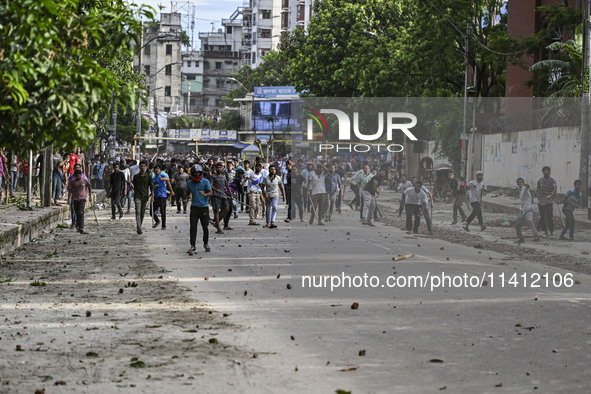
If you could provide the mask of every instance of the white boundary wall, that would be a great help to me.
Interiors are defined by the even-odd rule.
[[[562,127],[510,133],[483,135],[483,155],[482,159],[485,181],[488,185],[503,187],[514,187],[517,178],[521,177],[533,187],[542,175],[542,166],[551,166],[551,176],[557,181],[558,193],[564,193],[569,189],[573,187],[573,183],[579,176],[581,145],[581,134],[578,127]]]

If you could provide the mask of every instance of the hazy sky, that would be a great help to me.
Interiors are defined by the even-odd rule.
[[[195,23],[194,44],[196,48],[199,48],[198,35],[199,32],[207,32],[212,31],[212,22],[215,30],[222,27],[221,22],[221,18],[229,18],[235,10],[243,5],[243,0],[196,0],[190,2],[196,6],[195,15]],[[150,5],[159,11],[159,4],[163,6],[162,12],[171,12],[171,1],[157,0],[128,0],[129,3],[144,4]],[[177,12],[181,12],[181,7],[189,2],[186,1],[173,1],[178,4],[177,8]]]

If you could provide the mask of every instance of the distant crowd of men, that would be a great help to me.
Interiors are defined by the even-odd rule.
[[[75,153],[55,152],[52,165],[52,199],[54,205],[61,205],[63,197],[71,206],[72,227],[83,233],[85,202],[90,199],[93,189],[104,189],[111,202],[111,216],[113,220],[131,212],[132,202],[135,207],[137,232],[141,235],[146,208],[152,219],[152,227],[166,229],[167,204],[177,206],[177,213],[190,213],[190,252],[194,252],[198,223],[202,226],[204,248],[208,250],[208,225],[214,226],[218,235],[230,230],[230,220],[246,210],[249,215],[249,225],[258,226],[257,218],[264,218],[266,228],[277,228],[277,209],[280,199],[288,205],[287,216],[284,221],[290,223],[295,216],[303,223],[305,213],[310,212],[308,223],[321,225],[334,220],[335,213],[341,213],[347,185],[355,197],[346,205],[359,213],[361,225],[373,226],[381,213],[376,200],[383,187],[391,186],[402,194],[397,215],[406,214],[405,231],[418,234],[421,218],[425,219],[428,235],[433,233],[431,217],[434,206],[433,193],[415,177],[392,176],[379,161],[335,158],[331,161],[279,158],[269,163],[258,157],[252,162],[229,155],[197,157],[193,155],[165,160],[161,158],[152,161],[118,160],[106,160],[95,157],[87,162],[80,146]],[[538,239],[538,229],[547,237],[554,237],[553,205],[557,202],[557,183],[550,175],[550,167],[542,168],[543,175],[538,181],[534,191],[519,177],[516,182],[520,201],[520,211],[515,226],[519,243],[525,242],[521,228],[525,221],[531,230],[534,241]],[[486,229],[482,215],[482,200],[487,192],[483,171],[478,171],[475,178],[467,183],[462,182],[450,171],[445,189],[453,201],[452,225],[457,224],[459,212],[464,230],[469,232],[471,223],[477,218],[481,231]],[[560,213],[564,223],[559,239],[574,238],[574,210],[582,204],[581,182],[577,180],[563,198]],[[20,173],[29,171],[28,163],[13,155],[8,160],[3,149],[0,153],[0,182],[6,185],[7,193],[13,197]],[[43,156],[37,153],[34,158],[33,179],[33,194],[40,187]],[[537,197],[539,217],[537,228],[533,220],[534,214],[533,202]],[[462,205],[470,202],[471,212],[467,216]]]

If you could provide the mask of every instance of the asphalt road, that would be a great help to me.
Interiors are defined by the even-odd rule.
[[[205,302],[214,310],[228,314],[231,322],[242,328],[223,334],[222,341],[253,351],[253,360],[242,364],[235,372],[203,383],[203,392],[226,392],[229,385],[240,392],[292,392],[329,393],[339,389],[360,393],[419,393],[446,390],[450,392],[558,392],[591,393],[591,278],[587,275],[509,258],[501,253],[419,236],[409,236],[398,228],[376,223],[376,227],[362,226],[357,214],[346,208],[325,226],[282,222],[286,212],[283,206],[278,216],[278,229],[248,226],[246,213],[230,223],[234,230],[219,236],[210,231],[211,253],[205,253],[201,245],[201,227],[198,231],[198,254],[188,256],[188,215],[169,213],[167,230],[147,230],[145,235],[153,260],[192,292],[191,296]],[[356,285],[365,273],[370,287],[330,288],[330,284],[347,275]],[[327,277],[328,287],[304,287],[301,280],[305,275],[316,280]],[[385,281],[389,278],[401,287],[389,287]],[[397,261],[392,258],[409,254],[414,256]]]

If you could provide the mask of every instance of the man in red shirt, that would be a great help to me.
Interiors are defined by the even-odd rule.
[[[76,226],[78,231],[82,234],[84,233],[84,214],[86,199],[91,196],[91,184],[85,176],[83,179],[81,170],[77,169],[74,173],[75,177],[68,184],[68,204],[73,200],[74,208],[76,215]]]
[[[75,165],[79,163],[79,161],[78,157],[75,153],[71,153],[69,159],[69,164],[68,171],[70,174],[74,174],[75,169]]]

